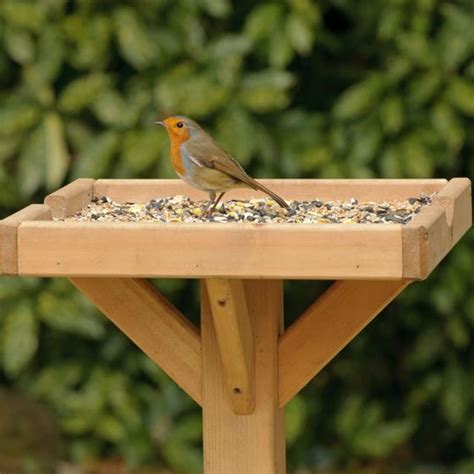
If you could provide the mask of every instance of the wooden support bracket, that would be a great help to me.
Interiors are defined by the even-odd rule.
[[[197,329],[175,308],[146,280],[129,278],[82,278],[74,277],[69,280],[83,293],[97,305],[100,310],[199,404],[201,404],[202,369],[200,336]]]
[[[325,293],[306,310],[303,315],[282,335],[279,346],[279,404],[281,408],[294,396],[325,366],[378,314],[411,282],[407,280],[395,281],[385,281],[365,280],[355,281],[348,280],[335,282]]]
[[[234,413],[243,415],[253,413],[255,406],[255,375],[254,339],[248,311],[246,297],[242,280],[235,280],[211,278],[206,280],[206,285],[222,364],[225,375],[227,388]]]

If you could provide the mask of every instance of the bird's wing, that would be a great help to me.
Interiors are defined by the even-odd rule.
[[[182,145],[186,154],[195,164],[219,171],[245,184],[255,190],[259,190],[264,192],[270,196],[282,207],[289,209],[288,205],[284,199],[248,175],[239,163],[227,153],[223,150],[210,138],[206,138],[200,137],[199,141],[190,139]]]
[[[184,150],[188,157],[199,166],[204,166],[224,173],[242,182],[257,190],[256,182],[249,176],[238,162],[222,149],[211,139],[202,139],[201,137],[199,141],[191,139],[183,144]]]

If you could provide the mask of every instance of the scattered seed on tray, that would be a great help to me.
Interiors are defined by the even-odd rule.
[[[118,222],[194,223],[211,222],[218,223],[241,222],[262,223],[341,224],[364,223],[369,224],[406,224],[420,211],[422,206],[431,204],[432,196],[424,195],[407,199],[388,202],[359,202],[355,197],[345,201],[323,201],[316,198],[310,201],[289,200],[290,210],[283,209],[276,202],[269,198],[250,199],[246,201],[238,200],[230,200],[219,204],[210,217],[201,217],[208,202],[208,200],[194,201],[187,196],[177,195],[176,196],[156,198],[146,203],[118,203],[105,196],[94,198],[88,206],[64,220],[71,221]]]

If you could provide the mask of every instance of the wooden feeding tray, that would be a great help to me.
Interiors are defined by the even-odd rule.
[[[0,271],[6,275],[66,277],[89,298],[152,359],[162,367],[203,409],[204,471],[209,474],[281,473],[285,472],[285,445],[282,407],[412,281],[426,278],[441,260],[471,226],[471,189],[469,179],[458,178],[448,181],[440,179],[412,180],[261,180],[287,200],[350,200],[382,202],[407,199],[423,195],[432,196],[430,205],[423,206],[409,223],[371,224],[214,223],[86,222],[65,219],[89,204],[94,197],[107,196],[116,202],[144,202],[164,196],[187,195],[194,199],[204,199],[204,194],[177,180],[102,180],[80,179],[48,196],[43,204],[33,204],[2,221],[0,225]],[[148,277],[201,279],[201,331],[197,329],[146,281]],[[338,280],[288,328],[283,330],[283,279],[321,279]],[[248,199],[257,195],[255,191],[239,190],[227,193],[226,198]]]

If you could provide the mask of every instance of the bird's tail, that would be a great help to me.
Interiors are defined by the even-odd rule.
[[[273,199],[282,207],[288,210],[290,210],[290,206],[285,202],[285,200],[274,192],[269,189],[262,184],[253,179],[251,179],[252,184],[254,189],[257,189],[265,193],[271,197]]]

